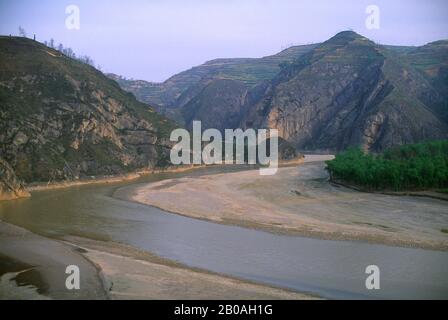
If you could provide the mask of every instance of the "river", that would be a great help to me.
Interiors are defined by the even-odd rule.
[[[154,174],[135,181],[109,184],[79,186],[70,188],[33,192],[31,199],[0,202],[0,219],[25,228],[38,234],[50,237],[62,237],[66,235],[73,235],[95,239],[121,242],[191,266],[293,290],[311,293],[327,298],[402,298],[406,299],[423,298],[448,299],[448,252],[386,246],[362,242],[325,240],[273,234],[261,231],[213,223],[164,212],[156,208],[127,201],[126,197],[137,185],[163,179],[220,172],[223,168],[202,168],[191,172]],[[365,267],[374,264],[380,268],[381,289],[368,291],[365,286]]]

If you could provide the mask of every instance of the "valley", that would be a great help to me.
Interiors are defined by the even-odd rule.
[[[437,41],[418,47],[380,45],[352,31],[343,31],[324,42],[311,45],[293,47],[270,57],[248,60],[237,59],[209,62],[181,73],[156,86],[161,92],[140,81],[117,79],[124,90],[134,93],[139,100],[149,103],[153,102],[157,110],[191,129],[192,120],[200,120],[205,128],[229,129],[240,128],[261,128],[278,129],[280,137],[302,150],[321,150],[337,152],[352,146],[359,146],[371,152],[380,152],[392,146],[429,140],[446,139],[448,135],[447,74],[448,44],[446,40]],[[167,94],[173,100],[163,101],[166,92],[176,87],[175,94]],[[270,67],[274,72],[265,72],[264,67]],[[274,61],[275,56],[276,68],[269,61]],[[245,68],[250,61],[251,68]],[[247,81],[250,77],[257,81]]]
[[[447,202],[439,199],[362,192],[331,182],[325,161],[342,155],[343,161],[336,161],[331,174],[372,185],[380,178],[365,179],[373,164],[369,159],[392,147],[434,140],[442,149],[448,136],[448,40],[439,40],[420,46],[382,45],[352,31],[342,31],[323,42],[292,47],[267,57],[215,59],[175,75],[162,83],[128,79],[115,74],[109,74],[29,38],[0,35],[0,298],[37,299],[370,299],[446,299],[448,291],[446,272],[448,268]],[[195,166],[175,166],[170,155],[176,143],[169,138],[176,128],[189,135],[197,120],[203,125],[198,134],[207,129],[278,130],[280,166],[274,175],[259,175],[263,168],[244,164],[208,165],[199,160]],[[446,153],[438,152],[436,162],[419,160],[421,172],[407,171],[412,152],[395,160],[409,182],[393,175],[397,190],[433,187],[426,180],[441,188],[446,185],[444,172],[437,173],[436,164],[446,164]],[[81,291],[65,291],[65,265],[78,264],[84,277]],[[382,291],[365,289],[366,265],[377,264],[382,272]],[[355,161],[342,151],[357,147],[357,159],[368,159],[354,171]],[[200,150],[204,141],[191,142]]]

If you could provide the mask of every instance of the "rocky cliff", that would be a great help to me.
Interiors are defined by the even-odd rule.
[[[247,87],[241,81],[218,79],[210,80],[205,83],[201,82],[197,93],[191,97],[185,105],[181,109],[181,114],[188,128],[191,128],[192,120],[201,120],[203,128],[215,128],[222,131],[227,128],[237,128],[243,112],[242,108],[248,91]],[[191,88],[188,92],[192,92]]]
[[[8,200],[25,197],[29,197],[29,193],[25,190],[22,183],[18,179],[15,174],[13,170],[7,162],[0,158],[0,200]]]
[[[204,128],[277,128],[282,137],[300,149],[311,150],[322,149],[335,151],[356,145],[372,151],[380,151],[390,146],[432,139],[444,139],[448,137],[448,41],[438,41],[419,47],[379,45],[352,31],[345,31],[322,43],[313,45],[293,47],[276,55],[259,59],[217,59],[174,76],[158,87],[159,91],[142,86],[137,90],[133,86],[135,82],[120,82],[123,88],[137,94],[142,100],[155,99],[161,104],[158,110],[190,127],[193,120],[201,120]],[[146,96],[139,96],[146,91]]]
[[[353,32],[348,31],[340,33],[312,50],[284,68],[274,80],[258,95],[255,103],[251,102],[247,112],[242,121],[242,126],[277,128],[281,137],[293,143],[301,149],[321,149],[340,150],[357,144],[367,150],[378,151],[393,145],[417,142],[428,139],[442,139],[448,137],[446,97],[421,73],[410,65],[402,62],[396,52],[375,44],[369,40]]]
[[[137,101],[132,94],[124,92],[117,84],[92,67],[67,57],[56,51],[30,39],[14,37],[0,37],[0,157],[9,164],[19,179],[28,182],[78,179],[84,176],[111,175],[142,168],[148,168],[166,165],[171,144],[168,138],[174,123],[158,114],[149,106]]]

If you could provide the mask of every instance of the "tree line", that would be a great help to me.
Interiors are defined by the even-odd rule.
[[[92,66],[93,67],[98,68],[96,69],[101,70],[101,66],[97,65],[95,65],[95,63],[93,59],[87,55],[76,55],[74,51],[70,47],[66,47],[61,43],[60,42],[57,46],[55,40],[51,38],[49,41],[44,41],[43,44],[48,47],[56,50],[60,52],[66,56],[70,58],[75,59],[81,62]],[[27,37],[27,34],[25,29],[21,26],[18,27],[19,35],[19,36],[23,37]],[[35,41],[35,37],[34,35],[34,39]]]
[[[441,140],[400,146],[388,149],[384,153],[376,155],[364,152],[359,148],[351,148],[339,154],[332,160],[326,162],[331,180],[336,181],[344,182],[365,188],[371,190],[418,190],[444,188],[448,187],[448,140]]]

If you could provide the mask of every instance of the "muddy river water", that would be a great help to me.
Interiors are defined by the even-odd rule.
[[[127,195],[136,187],[144,183],[170,178],[221,172],[222,168],[203,168],[193,172],[157,174],[140,178],[136,181],[97,185],[88,185],[63,189],[34,192],[31,198],[0,203],[0,219],[20,226],[44,236],[59,237],[70,235],[121,242],[188,265],[297,291],[313,293],[328,298],[448,298],[448,252],[396,247],[361,242],[325,240],[279,235],[240,227],[217,224],[165,212],[156,208],[127,201]],[[369,265],[377,265],[380,269],[380,290],[367,290],[365,284],[365,268]]]

